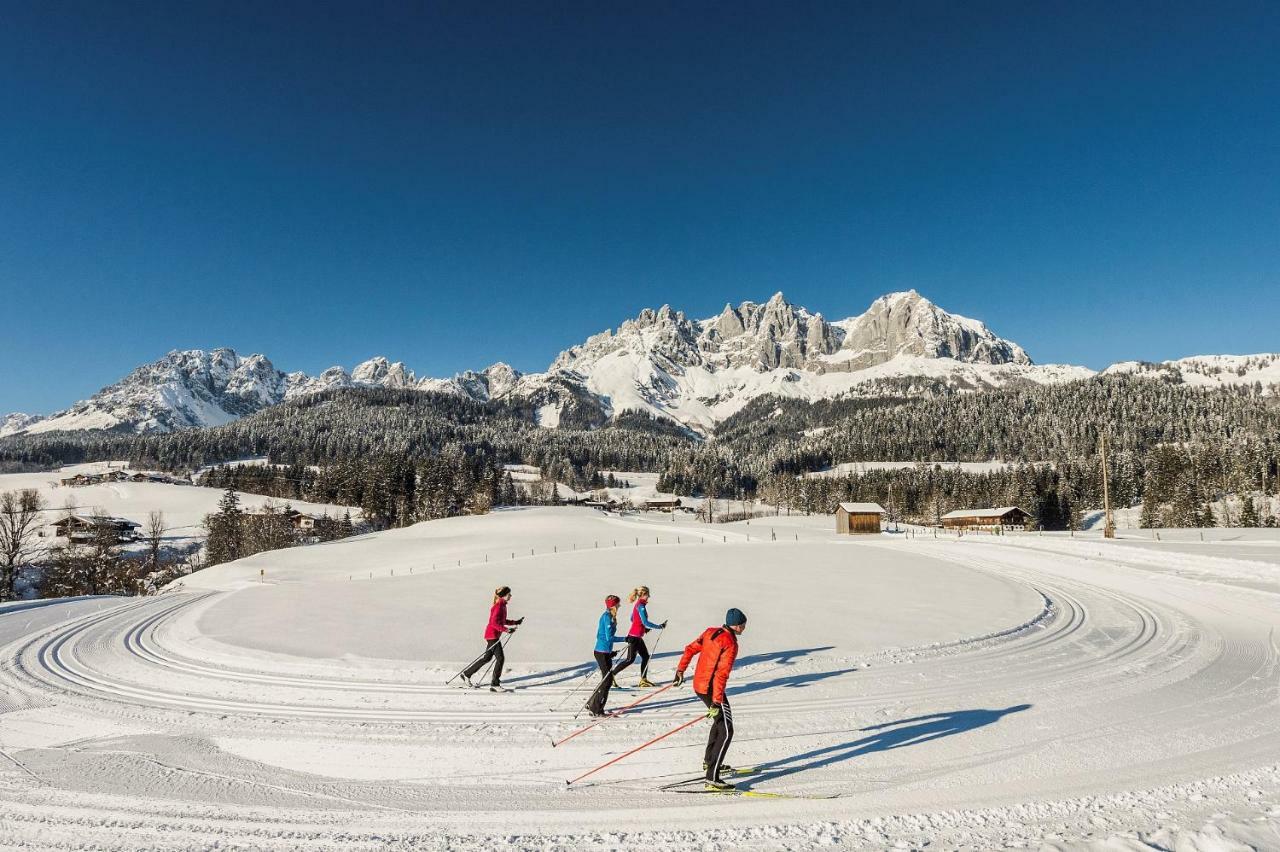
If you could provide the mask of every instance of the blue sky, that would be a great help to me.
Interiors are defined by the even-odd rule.
[[[1280,4],[1264,3],[948,3],[520,4],[58,3],[6,3],[0,45],[0,411],[52,412],[174,348],[229,347],[268,354],[280,369],[316,371],[383,353],[431,376],[501,361],[542,370],[558,351],[647,307],[669,303],[697,317],[777,291],[833,319],[859,313],[878,294],[910,287],[1024,345],[1036,361],[1089,364],[1217,352],[1280,351],[1280,62]]]

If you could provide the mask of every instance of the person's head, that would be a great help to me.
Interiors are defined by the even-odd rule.
[[[650,591],[648,587],[642,585],[633,589],[629,596],[629,601],[634,602],[638,600],[647,600],[650,596]]]
[[[605,608],[612,611],[617,609],[620,604],[621,600],[619,596],[610,594],[605,599]]]
[[[745,629],[747,623],[747,619],[745,615],[740,609],[734,608],[730,608],[726,613],[724,626],[736,634],[741,634]]]
[[[494,593],[494,603],[496,603],[500,600],[510,600],[512,593],[510,587],[504,585],[497,588]]]

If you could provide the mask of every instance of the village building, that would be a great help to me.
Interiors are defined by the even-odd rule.
[[[671,512],[681,508],[682,504],[680,498],[656,498],[646,500],[644,505],[645,511],[652,511]]]
[[[964,509],[952,511],[942,516],[942,527],[950,529],[1003,529],[1018,530],[1025,529],[1033,516],[1019,507],[1011,506],[985,509]]]
[[[54,523],[56,535],[67,539],[72,543],[87,543],[95,540],[100,530],[113,533],[117,542],[124,543],[136,541],[141,524],[123,518],[107,516],[73,514]]]
[[[846,502],[838,504],[836,511],[836,533],[841,534],[877,534],[881,532],[882,520],[886,513],[884,508],[877,503],[871,502]]]

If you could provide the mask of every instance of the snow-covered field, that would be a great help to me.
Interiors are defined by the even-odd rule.
[[[583,508],[505,510],[255,557],[195,574],[156,599],[73,601],[0,610],[0,846],[67,848],[440,849],[705,849],[898,848],[1207,849],[1280,848],[1280,538],[1255,531],[1245,540],[1102,540],[1097,536],[835,537],[828,518],[782,517],[709,527],[684,516],[608,516]],[[729,692],[738,729],[729,762],[760,767],[741,786],[800,798],[740,798],[663,792],[659,786],[698,774],[706,727],[701,722],[570,787],[567,780],[701,714],[689,689],[669,689],[559,747],[550,744],[576,729],[601,597],[651,585],[650,616],[670,620],[669,637],[654,632],[654,679],[666,683],[680,646],[736,605],[751,618]],[[514,587],[511,616],[528,618],[508,647],[507,696],[442,685],[479,650],[491,590],[501,582]],[[633,688],[613,695],[613,709],[653,693]]]
[[[59,481],[79,473],[96,473],[125,467],[124,462],[102,462],[67,466],[56,472],[0,474],[0,492],[33,489],[40,493],[47,507],[46,517],[50,525],[65,515],[65,507],[72,503],[80,513],[100,510],[106,515],[122,517],[145,525],[150,511],[163,511],[167,528],[166,542],[171,545],[202,541],[207,536],[202,524],[205,515],[216,511],[223,492],[219,489],[154,482],[112,482],[78,487],[62,486]],[[270,500],[279,506],[287,502],[298,511],[341,517],[348,507],[276,499],[241,493],[241,508],[258,508]]]

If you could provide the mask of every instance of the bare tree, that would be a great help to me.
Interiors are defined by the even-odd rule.
[[[15,492],[11,491],[0,494],[0,601],[15,597],[18,572],[35,554],[39,548],[38,533],[44,501],[33,488]]]
[[[159,569],[159,559],[162,542],[165,534],[168,530],[162,511],[151,511],[148,516],[147,522],[144,528],[143,539],[147,546],[150,570],[155,571]]]

